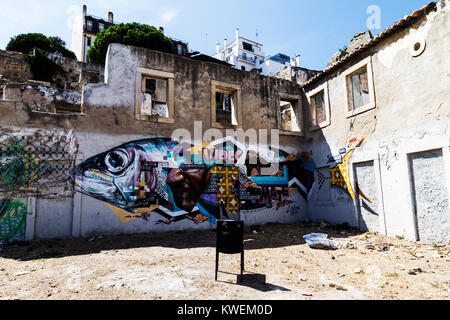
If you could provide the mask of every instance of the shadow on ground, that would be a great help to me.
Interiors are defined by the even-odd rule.
[[[80,255],[98,253],[102,251],[138,248],[165,247],[180,249],[207,247],[215,248],[216,242],[216,230],[199,230],[187,232],[177,231],[173,232],[141,234],[119,235],[109,235],[87,238],[52,240],[45,241],[15,242],[3,244],[0,248],[0,257],[4,258],[24,261]],[[276,248],[304,244],[303,235],[316,232],[326,233],[332,238],[341,238],[359,234],[362,232],[336,227],[319,228],[315,226],[307,226],[296,224],[287,225],[281,224],[269,224],[262,226],[246,227],[244,238],[245,250],[255,250],[265,248]],[[342,230],[346,230],[346,234],[341,234]]]
[[[236,273],[236,282],[217,280],[220,282],[233,285],[242,286],[248,287],[262,292],[277,291],[291,291],[290,289],[272,284],[266,282],[266,275],[262,274],[258,274],[246,271],[241,278]],[[218,272],[221,273],[232,274],[232,273],[221,271]]]

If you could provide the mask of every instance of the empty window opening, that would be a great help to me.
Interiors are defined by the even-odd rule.
[[[310,102],[310,113],[311,119],[310,119],[312,127],[316,126],[326,121],[325,104],[324,91],[322,91],[318,93],[311,97]]]
[[[235,118],[235,92],[230,90],[220,89],[216,89],[215,97],[216,115],[216,122],[227,125],[233,125],[237,124]]]
[[[299,128],[296,112],[296,105],[297,103],[293,101],[284,100],[280,99],[281,122],[281,129],[286,131],[299,132],[300,132],[300,126]]]
[[[143,79],[142,90],[142,95],[141,114],[146,115],[157,116],[165,118],[169,118],[168,103],[168,80],[154,77],[146,77]]]
[[[353,109],[366,105],[370,103],[370,99],[368,83],[367,69],[365,66],[363,69],[357,72],[350,76],[351,82],[351,92]]]

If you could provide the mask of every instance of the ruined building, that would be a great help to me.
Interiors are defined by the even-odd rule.
[[[3,80],[3,98],[0,102],[0,210],[0,239],[41,239],[124,233],[215,228],[216,218],[243,219],[247,226],[272,222],[291,223],[322,220],[407,239],[449,243],[450,146],[449,33],[449,1],[440,1],[416,10],[376,36],[366,33],[358,34],[345,54],[336,56],[325,70],[318,72],[290,69],[271,77],[236,69],[224,64],[116,44],[110,45],[104,70],[99,68],[99,81],[85,81],[86,70],[95,70],[94,66],[81,64],[66,73],[67,83],[61,87],[28,81],[30,74],[20,55],[1,51],[0,61],[15,61],[18,78],[12,80],[10,63],[0,63]],[[70,74],[79,79],[79,85],[73,84]]]

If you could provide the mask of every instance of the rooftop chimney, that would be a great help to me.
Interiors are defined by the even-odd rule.
[[[238,43],[239,35],[239,28],[237,28],[235,32],[236,36],[236,43]]]
[[[113,23],[114,22],[113,17],[113,13],[112,12],[108,12],[108,22]]]
[[[219,53],[220,51],[220,43],[217,43],[216,46],[216,53]]]
[[[294,67],[296,66],[296,62],[294,58],[290,58],[290,64],[293,68]]]
[[[87,14],[87,5],[83,5],[83,16],[86,16]]]
[[[159,31],[164,34],[164,28],[163,27],[159,27]]]
[[[296,67],[300,67],[300,55],[297,55],[295,59],[296,61]]]
[[[227,45],[227,39],[224,39],[224,49]]]

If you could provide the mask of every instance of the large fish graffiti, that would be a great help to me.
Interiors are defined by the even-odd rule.
[[[126,222],[137,217],[146,218],[154,211],[167,219],[159,221],[168,223],[187,218],[197,222],[209,221],[213,223],[222,213],[265,207],[278,208],[291,202],[286,199],[298,190],[306,198],[313,188],[315,165],[310,153],[302,153],[291,155],[283,151],[269,147],[268,151],[262,154],[255,151],[248,150],[233,139],[228,139],[226,146],[223,141],[207,142],[194,146],[186,143],[180,144],[165,138],[152,138],[130,142],[94,156],[72,169],[71,180],[76,191],[106,202],[113,211],[122,215],[122,221]],[[263,168],[270,168],[273,163],[277,163],[278,167],[272,174],[263,176]]]

